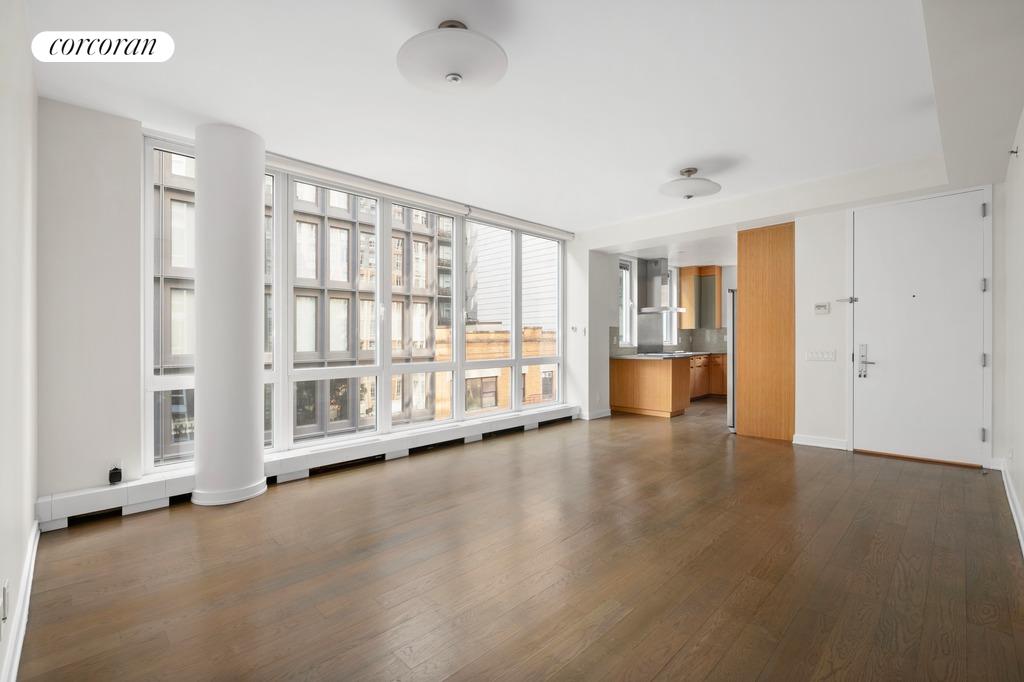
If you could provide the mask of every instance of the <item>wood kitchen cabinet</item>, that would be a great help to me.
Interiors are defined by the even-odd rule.
[[[678,268],[678,305],[687,311],[678,314],[679,329],[693,329],[700,328],[715,329],[723,326],[722,315],[722,266],[691,266]]]
[[[690,358],[690,399],[705,397],[709,392],[709,375],[708,356],[695,356]]]
[[[723,354],[706,355],[690,357],[690,398],[695,399],[711,395],[720,396],[727,396],[726,362],[727,356]]]
[[[690,363],[688,358],[660,359],[614,359],[610,360],[610,401],[612,411],[662,417],[672,417],[682,414],[689,405],[690,397],[688,390],[690,378]]]
[[[710,395],[723,396],[727,395],[727,355],[723,354],[714,354],[709,357],[709,391]]]

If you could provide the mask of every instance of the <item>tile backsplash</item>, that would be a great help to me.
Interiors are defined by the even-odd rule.
[[[704,329],[697,329],[679,330],[679,337],[680,345],[685,350],[720,353],[727,352],[726,336],[728,328]]]
[[[727,353],[727,346],[726,342],[727,328],[719,328],[715,329],[681,329],[678,333],[678,345],[665,347],[665,351],[693,351],[719,353]],[[609,356],[614,357],[633,354],[637,352],[635,346],[629,347],[620,347],[618,341],[618,327],[611,327],[609,331]]]

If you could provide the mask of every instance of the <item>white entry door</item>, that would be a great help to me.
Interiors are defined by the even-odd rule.
[[[986,277],[986,192],[978,190],[854,211],[854,337],[852,370],[854,448],[859,450],[981,465],[987,436],[985,388],[986,312],[982,278]]]

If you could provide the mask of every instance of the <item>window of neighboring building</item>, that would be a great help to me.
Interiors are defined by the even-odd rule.
[[[392,237],[392,262],[391,266],[392,276],[392,287],[401,289],[405,287],[404,269],[405,253],[405,240],[400,237]]]

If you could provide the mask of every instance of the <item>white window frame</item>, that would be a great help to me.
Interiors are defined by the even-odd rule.
[[[678,313],[662,313],[663,318],[662,322],[663,328],[663,344],[666,346],[673,346],[678,345],[678,324],[679,317]],[[679,298],[679,279],[678,268],[669,267],[669,299],[666,304],[672,307],[677,307]]]
[[[617,270],[622,270],[624,265],[629,274],[630,289],[627,310],[627,325],[624,336],[620,321],[619,340],[620,347],[633,348],[637,347],[637,312],[638,263],[636,259],[628,258],[620,258]]]
[[[465,415],[465,377],[467,370],[506,367],[510,370],[510,409],[493,415],[503,419],[512,414],[565,404],[566,377],[564,372],[566,240],[558,231],[528,230],[517,226],[514,220],[474,209],[473,222],[512,232],[512,354],[506,359],[467,361],[465,357],[464,297],[466,208],[460,212],[455,203],[438,200],[436,205],[415,200],[415,193],[383,185],[392,191],[375,191],[337,179],[344,175],[303,162],[274,163],[279,157],[268,157],[265,174],[273,177],[273,340],[272,369],[265,370],[263,384],[272,384],[272,446],[265,449],[265,457],[314,446],[319,450],[378,439],[385,434],[414,430],[456,427],[461,422],[485,420],[492,415]],[[294,251],[291,226],[294,216],[293,180],[348,194],[359,214],[359,196],[378,201],[374,232],[376,239],[376,360],[373,364],[295,368],[293,361],[294,333],[293,295]],[[420,210],[452,218],[451,309],[452,356],[450,360],[393,363],[391,349],[391,210],[395,202],[411,210]],[[162,150],[194,157],[192,144],[146,133],[144,140],[144,210],[143,229],[144,351],[143,355],[144,473],[168,472],[193,466],[192,460],[156,466],[154,462],[154,393],[176,389],[194,389],[194,375],[154,375],[154,304],[155,204],[153,197],[153,153]],[[371,377],[376,379],[376,429],[327,436],[314,440],[294,440],[294,382]],[[522,234],[528,233],[555,241],[559,248],[557,356],[522,358],[522,275],[521,248]],[[391,375],[450,372],[452,377],[451,418],[392,426]],[[557,366],[556,400],[536,406],[522,404],[522,368],[541,364]],[[348,269],[356,294],[350,301],[350,320],[358,315],[358,225]],[[417,228],[406,234],[407,289],[412,301],[426,296],[411,289],[411,245],[420,233]],[[438,249],[428,246],[427,279],[436,289]],[[326,215],[318,235],[323,241],[318,250],[329,254],[330,215]],[[432,304],[430,329],[436,329],[439,304]],[[349,344],[356,353],[358,337],[350,329]],[[353,223],[366,224],[364,215],[352,216]],[[329,268],[329,263],[318,255],[320,268]],[[328,206],[328,194],[324,191],[323,204]],[[411,309],[405,316],[411,324]]]

